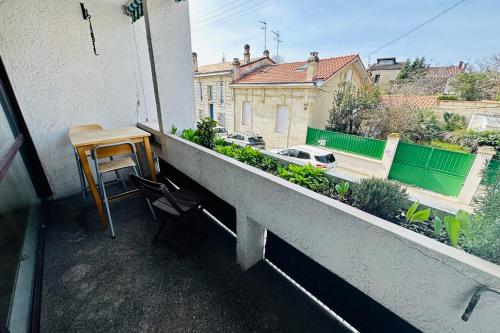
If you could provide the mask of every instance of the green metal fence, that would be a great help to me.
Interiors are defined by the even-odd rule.
[[[499,175],[500,171],[500,160],[492,159],[494,160],[491,160],[488,166],[487,172],[485,176],[482,180],[481,184],[485,185],[486,184],[493,184],[495,180]]]
[[[408,184],[413,185],[439,193],[451,196],[458,196],[473,163],[475,155],[444,150],[431,147],[400,142],[397,149],[391,169],[389,174],[389,178]]]
[[[329,131],[312,128],[308,128],[306,143],[313,145],[323,144],[327,147],[340,150],[381,160],[385,149],[386,141],[352,135]],[[324,140],[324,142],[320,141]]]

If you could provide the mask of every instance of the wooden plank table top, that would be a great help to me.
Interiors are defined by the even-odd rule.
[[[114,129],[86,130],[69,134],[70,141],[77,151],[83,171],[89,185],[90,191],[94,201],[105,230],[109,227],[109,223],[105,215],[102,199],[95,183],[88,160],[87,152],[92,150],[96,145],[106,144],[123,141],[130,141],[136,144],[143,144],[146,154],[152,180],[156,182],[156,177],[149,138],[152,135],[148,132],[133,126]]]
[[[78,132],[76,133],[70,133],[69,136],[71,143],[74,147],[78,147],[86,145],[104,144],[109,143],[139,138],[148,137],[152,134],[132,125],[131,127],[127,127],[114,129],[94,130]]]

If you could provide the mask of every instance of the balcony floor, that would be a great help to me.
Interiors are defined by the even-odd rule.
[[[150,244],[157,227],[150,214],[141,196],[135,195],[112,203],[111,208],[115,223],[116,239],[111,239],[102,232],[94,207],[86,208],[80,196],[53,202],[48,207],[45,251],[41,322],[41,332],[83,331],[88,332],[161,331],[166,332],[343,332],[347,330],[265,263],[261,263],[244,273],[235,262],[235,240],[209,219],[202,224],[201,232],[196,233],[183,258],[177,261],[174,249],[167,242],[160,242],[156,245]]]

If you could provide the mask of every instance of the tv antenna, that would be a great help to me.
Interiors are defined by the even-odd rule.
[[[267,50],[267,22],[265,21],[257,21],[262,24],[261,29],[264,30],[264,35],[265,39],[264,37],[265,43],[264,50]]]
[[[283,42],[280,38],[280,33],[279,31],[275,32],[276,31],[270,31],[275,35],[274,39],[275,39],[277,44],[276,49],[276,58],[278,61],[279,57],[279,44]]]

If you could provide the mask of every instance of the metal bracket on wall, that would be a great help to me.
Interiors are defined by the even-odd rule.
[[[467,321],[472,313],[480,298],[482,293],[489,292],[495,293],[499,295],[500,295],[500,290],[499,290],[484,286],[480,286],[482,287],[477,288],[462,316],[462,320]]]
[[[96,56],[98,56],[99,55],[96,50],[95,41],[95,37],[91,21],[91,16],[88,11],[88,9],[86,9],[84,3],[80,2],[80,5],[82,13],[83,19],[89,21],[90,34],[93,47],[93,51]]]

